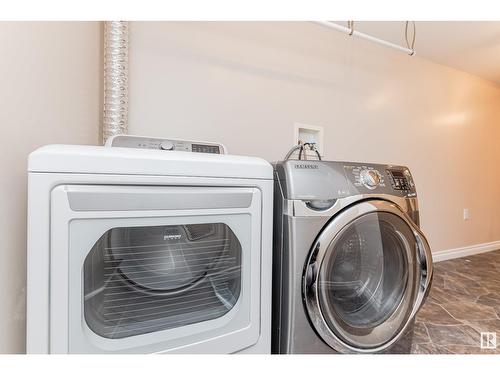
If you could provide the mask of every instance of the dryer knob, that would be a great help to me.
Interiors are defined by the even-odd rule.
[[[169,141],[165,141],[160,144],[160,149],[165,150],[170,150],[168,151],[174,150],[175,147],[173,142]]]
[[[361,183],[366,187],[370,189],[374,189],[375,188],[379,185],[381,181],[381,177],[380,173],[376,170],[363,170],[360,175]]]

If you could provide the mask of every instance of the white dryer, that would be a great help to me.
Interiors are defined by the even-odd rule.
[[[273,172],[270,164],[258,158],[200,153],[114,147],[51,145],[36,150],[29,156],[27,308],[27,353],[199,353],[270,352]]]

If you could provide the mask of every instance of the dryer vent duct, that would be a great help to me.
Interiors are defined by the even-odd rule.
[[[103,115],[102,138],[103,144],[111,136],[119,134],[126,134],[128,129],[128,53],[129,33],[128,22],[124,21],[106,21],[104,24],[104,98]]]

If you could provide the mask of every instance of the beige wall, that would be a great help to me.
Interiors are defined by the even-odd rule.
[[[101,60],[100,56],[101,28],[100,23],[66,23],[0,22],[0,123],[1,129],[0,146],[1,150],[0,165],[1,174],[0,199],[0,353],[24,352],[25,346],[26,211],[26,169],[27,155],[36,148],[44,144],[55,143],[95,144],[98,140],[100,95]]]
[[[231,153],[255,155],[271,160],[281,159],[293,143],[293,124],[297,122],[324,126],[325,159],[407,164],[413,172],[419,193],[422,224],[435,251],[500,240],[500,175],[498,165],[500,161],[500,90],[491,83],[459,71],[341,34],[310,23],[164,23],[135,23],[131,24],[130,75],[130,132],[136,134],[212,140],[224,142]],[[470,221],[462,220],[463,208],[470,208]]]

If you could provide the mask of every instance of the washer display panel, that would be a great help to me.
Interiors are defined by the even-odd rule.
[[[416,256],[416,242],[412,229],[402,217],[394,213],[375,210],[361,215],[350,221],[339,230],[326,229],[319,237],[315,247],[323,246],[323,250],[312,262],[316,265],[313,309],[309,312],[313,323],[320,320],[321,324],[315,324],[321,336],[333,347],[355,350],[375,351],[387,345],[404,330],[412,312],[418,287],[418,275]],[[330,225],[336,225],[334,220]]]

